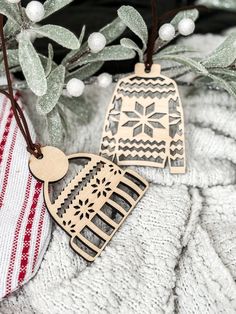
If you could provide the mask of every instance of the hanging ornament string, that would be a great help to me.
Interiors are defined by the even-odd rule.
[[[32,154],[37,158],[41,158],[42,156],[41,147],[40,149],[40,144],[33,143],[29,130],[28,125],[22,110],[17,102],[14,97],[13,89],[11,79],[8,62],[6,46],[4,34],[3,23],[3,15],[0,14],[0,34],[2,46],[3,59],[4,63],[7,81],[8,87],[8,92],[5,91],[0,89],[0,93],[4,94],[11,102],[11,104],[14,116],[21,132],[26,142],[28,152]]]
[[[44,200],[51,215],[54,219],[70,236],[70,243],[72,248],[80,255],[88,261],[93,262],[101,253],[122,224],[145,193],[148,187],[148,182],[132,170],[123,170],[109,160],[102,157],[91,154],[80,153],[67,156],[58,148],[50,146],[41,146],[33,143],[25,117],[22,110],[14,98],[14,96],[7,57],[6,45],[3,28],[3,16],[0,14],[0,34],[2,45],[3,56],[8,86],[8,92],[0,90],[0,92],[10,99],[14,115],[27,145],[27,149],[31,154],[29,162],[29,169],[34,177],[44,182]],[[55,200],[51,200],[49,185],[59,181],[67,175],[69,170],[69,161],[77,159],[80,169],[64,188]],[[83,236],[83,231],[86,227],[94,234],[94,238],[101,239],[98,244]],[[111,232],[106,232],[102,226],[95,222],[94,218],[104,221],[106,226],[109,226]],[[105,214],[102,210],[110,202],[111,214]],[[118,221],[114,219],[113,214],[116,211],[122,218]],[[118,200],[113,199],[113,195],[117,195]],[[84,166],[84,160],[88,161]],[[122,199],[122,203],[117,201]]]
[[[201,5],[189,5],[187,6],[183,6],[178,9],[174,9],[167,12],[160,17],[159,20],[160,23],[158,24],[162,24],[167,21],[168,21],[172,18],[178,13],[182,11],[189,10],[197,9],[198,11],[205,12],[210,11],[210,9],[205,6]]]
[[[155,43],[157,37],[158,31],[158,26],[157,7],[157,1],[155,0],[151,0],[152,16],[152,21],[151,32],[149,36],[147,48],[145,66],[145,70],[148,74],[151,70],[151,69],[153,62],[153,55]]]
[[[153,62],[153,55],[154,53],[156,40],[158,36],[158,26],[166,20],[171,18],[177,14],[175,13],[177,13],[184,10],[197,9],[200,11],[207,11],[208,9],[204,6],[200,5],[196,5],[181,7],[180,9],[176,9],[169,11],[161,16],[158,22],[157,7],[157,0],[151,0],[152,21],[152,24],[147,46],[146,54],[145,67],[145,72],[150,73]]]

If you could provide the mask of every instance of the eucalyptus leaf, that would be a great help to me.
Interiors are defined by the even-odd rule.
[[[135,50],[138,54],[139,58],[139,61],[142,62],[144,58],[142,50],[139,48],[135,42],[128,38],[123,38],[122,40],[121,38],[120,44],[121,42],[121,46],[131,49]]]
[[[92,76],[93,75],[103,66],[104,62],[100,61],[96,62],[93,62],[85,65],[75,71],[68,74],[66,78],[66,82],[68,82],[68,80],[72,78],[76,78],[82,80],[86,79]]]
[[[117,18],[107,25],[98,31],[104,35],[106,39],[106,43],[108,44],[119,38],[126,28],[126,26],[121,20],[118,16]]]
[[[65,28],[60,26],[54,25],[48,25],[50,24],[37,28],[32,29],[37,33],[41,35],[49,38],[64,47],[70,49],[74,50],[75,49],[79,49],[80,45],[80,43],[76,36],[71,32]]]
[[[191,52],[195,52],[196,50],[190,47],[179,45],[169,45],[153,56],[153,60],[158,59],[159,56],[164,55],[177,54]]]
[[[63,88],[65,77],[65,70],[64,66],[60,65],[57,68],[52,71],[47,80],[48,90],[47,88],[47,93],[38,99],[37,106],[37,111],[41,114],[47,114],[52,111],[52,110],[56,105],[61,95]]]
[[[80,45],[80,47],[82,43],[85,35],[86,26],[84,24],[83,26],[79,37],[79,41]]]
[[[38,54],[43,67],[45,72],[45,77],[46,75],[48,63],[51,62],[47,59],[49,58],[41,54]],[[57,66],[57,65],[52,59],[51,70],[56,68]]]
[[[57,11],[64,7],[74,1],[72,0],[46,0],[44,3],[45,14],[44,17],[45,18]]]
[[[225,40],[209,57],[204,60],[203,64],[207,67],[226,67],[232,64],[236,59],[236,32],[232,32]]]
[[[80,66],[87,63],[92,62],[102,61],[117,60],[131,59],[135,57],[135,53],[133,50],[123,47],[119,45],[115,45],[113,46],[105,47],[101,52],[97,53],[90,53],[81,57],[76,66]]]
[[[31,90],[38,96],[42,96],[46,93],[47,89],[47,82],[45,74],[44,69],[40,60],[39,56],[36,51],[30,40],[27,36],[20,36],[19,41],[19,61],[26,80]]]
[[[17,4],[7,2],[6,0],[0,0],[0,13],[6,16],[14,22],[18,23],[20,26],[21,22],[21,17],[19,13],[19,9]]]
[[[184,65],[190,67],[193,71],[198,73],[200,74],[207,75],[208,73],[207,69],[199,62],[193,59],[189,58],[185,56],[171,55],[164,55],[157,58],[160,60],[168,60],[176,62]]]
[[[198,5],[202,5],[206,6],[210,8],[223,9],[223,10],[236,11],[236,1],[234,0],[202,0],[198,0],[197,3]]]
[[[143,50],[145,50],[147,46],[148,38],[148,30],[145,22],[139,12],[131,6],[121,6],[118,10],[118,15],[120,18],[129,29],[140,38],[143,44]]]
[[[88,99],[82,95],[82,96],[78,98],[72,97],[61,96],[59,100],[60,103],[62,104],[71,111],[75,115],[77,120],[80,125],[85,125],[89,123],[95,115],[96,113],[96,107],[92,101],[88,101]]]
[[[54,54],[53,47],[50,43],[48,46],[48,57],[46,65],[45,73],[46,77],[49,75],[52,69],[53,60]]]
[[[48,114],[47,115],[47,120],[49,139],[50,145],[59,147],[62,144],[64,136],[65,131],[63,125],[62,120],[59,113],[57,108],[55,108]]]
[[[229,80],[233,80],[236,81],[236,72],[235,70],[231,70],[223,68],[224,69],[220,68],[214,68],[210,70],[210,73],[214,74],[218,76],[220,76],[226,80],[231,81]]]
[[[5,24],[4,27],[4,33],[5,37],[11,37],[15,35],[16,33],[20,31],[20,25],[18,23],[11,19],[8,19]]]
[[[8,49],[7,52],[8,59],[8,63],[10,70],[13,67],[15,67],[19,65],[19,63],[18,50],[16,49]],[[4,70],[3,56],[2,52],[0,52],[0,71],[3,70]]]
[[[236,85],[232,82],[227,81],[224,79],[215,75],[209,74],[208,77],[210,77],[213,81],[217,83],[217,85],[223,88],[231,95],[236,98]]]
[[[191,9],[189,10],[185,10],[181,11],[178,13],[176,15],[171,21],[170,23],[177,29],[179,22],[184,18],[189,18],[195,21],[198,19],[199,15],[199,11],[196,9]]]
[[[21,72],[21,67],[19,66],[15,66],[10,69],[11,73]],[[0,72],[1,70],[1,65],[0,67]]]
[[[207,85],[212,85],[212,79],[208,76],[200,76],[194,79],[194,86],[198,87],[196,88],[205,87]]]

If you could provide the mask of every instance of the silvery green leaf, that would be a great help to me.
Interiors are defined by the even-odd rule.
[[[148,39],[148,30],[145,22],[139,12],[131,6],[121,6],[118,10],[118,15],[120,18],[128,28],[140,38],[143,43],[143,49],[145,50],[147,45]]]
[[[51,72],[47,80],[48,90],[47,88],[47,93],[41,97],[39,97],[37,105],[37,111],[41,114],[47,114],[52,111],[52,110],[56,105],[61,95],[63,88],[65,77],[65,70],[64,66],[60,65],[58,67]]]
[[[8,62],[10,68],[11,68],[19,65],[18,50],[16,49],[9,49],[7,50]],[[3,57],[2,52],[0,52],[0,71],[3,70],[4,70]]]
[[[173,67],[170,66],[164,67],[161,69],[164,74],[165,75],[171,78],[174,77],[180,77],[187,74],[186,72],[189,72],[189,68],[188,66],[180,65],[178,66],[173,66],[175,67],[171,66]]]
[[[16,66],[11,68],[11,73],[21,72],[21,67],[20,66]]]
[[[131,59],[135,57],[135,53],[133,50],[123,47],[119,45],[115,45],[113,46],[109,46],[104,48],[101,52],[97,53],[90,53],[80,58],[80,59],[76,65],[76,66],[80,66],[87,63],[92,62],[102,61],[117,60]]]
[[[138,54],[139,58],[139,61],[142,62],[144,58],[142,50],[139,48],[135,42],[128,38],[122,38],[120,42],[121,46],[131,49],[135,50]]]
[[[92,101],[87,100],[83,95],[82,96],[78,98],[72,97],[61,96],[59,100],[60,103],[62,104],[72,112],[76,115],[77,120],[80,125],[85,125],[89,123],[95,115],[96,113],[96,109]]]
[[[112,42],[116,39],[119,38],[126,28],[126,26],[121,20],[118,16],[116,19],[112,21],[112,22],[101,29],[100,29],[99,33],[100,32],[105,36],[107,44],[111,43]]]
[[[203,87],[207,85],[212,85],[212,79],[208,76],[198,76],[200,77],[196,77],[194,80],[194,86],[199,87]]]
[[[234,0],[202,0],[198,0],[197,3],[198,5],[202,5],[206,6],[210,8],[214,8],[226,10],[232,11],[236,11],[236,1]]]
[[[45,72],[45,77],[46,75],[47,68],[48,62],[49,62],[48,57],[45,56],[41,54],[38,54],[43,67]],[[58,65],[52,60],[51,70],[55,69]]]
[[[85,65],[75,71],[68,74],[66,78],[66,83],[69,79],[73,78],[76,78],[82,80],[86,79],[92,76],[93,75],[103,66],[104,62],[100,61],[96,62],[93,62]]]
[[[179,45],[170,45],[163,49],[155,55],[153,57],[154,60],[158,59],[158,56],[167,54],[168,55],[173,54],[177,54],[189,52],[195,52],[195,50],[193,48],[185,46]]]
[[[44,3],[45,14],[44,18],[45,18],[50,15],[64,7],[74,1],[72,0],[46,0]]]
[[[170,23],[177,29],[179,22],[184,18],[189,18],[193,20],[194,21],[196,21],[198,19],[199,15],[199,13],[197,9],[189,9],[191,10],[187,10],[181,11],[178,13],[176,15],[171,21]]]
[[[65,28],[60,26],[54,25],[48,25],[50,24],[37,28],[32,29],[37,33],[43,36],[47,37],[56,42],[62,46],[69,49],[79,49],[80,45],[80,43],[76,36],[71,32]]]
[[[0,13],[6,16],[14,22],[18,23],[20,26],[21,22],[21,17],[19,12],[18,5],[16,4],[10,3],[5,0],[0,0]]]
[[[230,94],[234,97],[236,98],[236,84],[235,84],[232,82],[227,81],[224,79],[215,75],[209,74],[208,77],[210,77],[213,81],[217,83],[217,85],[223,88]]]
[[[194,71],[201,74],[206,75],[208,72],[206,68],[199,62],[195,60],[184,56],[174,55],[163,55],[158,57],[159,60],[168,60],[176,62],[184,65],[189,67]]]
[[[212,68],[210,71],[210,73],[214,74],[218,76],[220,76],[229,81],[231,80],[235,80],[236,82],[236,72],[235,70],[231,70],[223,68]]]
[[[57,109],[58,108],[54,108],[48,115],[47,113],[47,118],[48,130],[50,145],[55,146],[59,146],[62,144],[64,135],[64,130],[65,132],[63,125],[60,115]]]
[[[20,31],[20,25],[13,20],[12,19],[8,19],[5,24],[4,27],[4,33],[5,37],[9,37],[14,35],[15,34]]]
[[[82,43],[84,38],[86,28],[85,24],[82,28],[79,38],[79,42],[81,46]]]
[[[232,64],[236,59],[236,32],[232,32],[225,40],[211,55],[204,60],[203,64],[207,67],[226,67]]]
[[[20,36],[19,41],[19,61],[26,80],[28,84],[30,89],[38,96],[41,96],[45,94],[47,90],[47,82],[44,70],[42,64],[38,55],[30,40],[30,39],[25,36]]]
[[[48,46],[48,57],[45,71],[46,78],[49,75],[52,69],[53,60],[54,54],[53,47],[50,43]]]

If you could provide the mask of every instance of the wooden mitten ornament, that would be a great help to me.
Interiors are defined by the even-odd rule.
[[[157,64],[153,64],[149,73],[145,72],[145,65],[139,62],[135,67],[135,73],[120,80],[117,85],[107,112],[100,151],[101,155],[121,165],[133,165],[148,166],[164,168],[167,160],[168,161],[171,173],[185,173],[185,151],[184,122],[183,111],[181,101],[176,83],[171,79],[160,74],[161,67]]]
[[[97,155],[80,153],[68,156],[57,148],[48,146],[41,149],[44,158],[38,159],[32,155],[29,164],[30,169],[34,176],[44,182],[44,193],[46,204],[50,213],[55,220],[71,237],[70,244],[75,251],[88,261],[93,261],[102,251],[122,224],[136,204],[144,194],[149,184],[136,173],[131,170],[122,170],[116,165],[110,161]],[[75,159],[82,168],[59,195],[55,201],[51,201],[49,194],[49,183],[55,182],[60,180],[67,174],[69,166],[69,161]]]

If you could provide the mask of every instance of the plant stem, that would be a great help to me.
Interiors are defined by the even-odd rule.
[[[80,58],[90,53],[90,49],[88,47],[87,49],[81,52],[79,52],[76,54],[71,58],[67,60],[65,67],[69,70],[70,70],[74,69],[77,65],[78,62]]]

